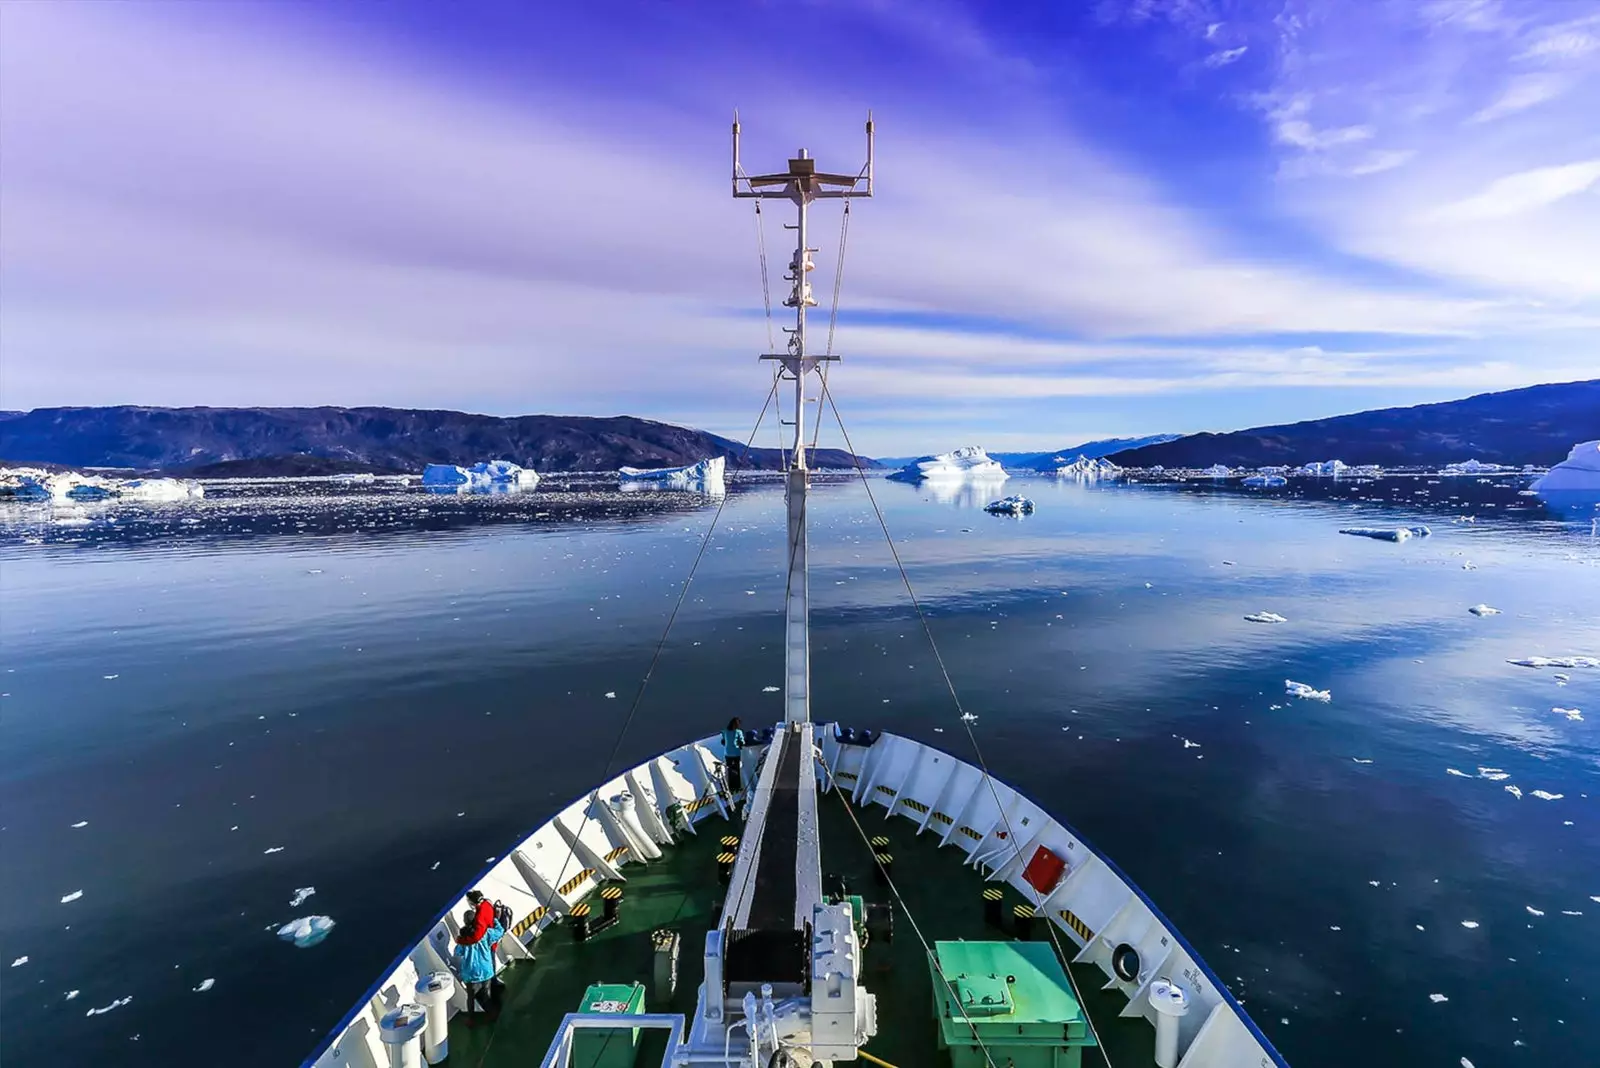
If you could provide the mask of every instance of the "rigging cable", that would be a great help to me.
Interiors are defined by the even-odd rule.
[[[1006,830],[1007,841],[1020,853],[1007,809],[1000,801],[997,789],[971,725],[935,640],[925,612],[913,588],[861,463],[854,449],[836,403],[824,381],[822,395],[833,411],[843,438],[889,546],[890,551],[939,669],[978,761],[983,780],[988,786]],[[1081,1007],[1090,1032],[1108,1066],[1111,1059],[1099,1039],[1096,1027],[1071,968],[1072,959],[1065,954],[1058,937],[1055,924],[1044,908],[1044,895],[1028,884],[1033,891],[1035,909],[1044,914],[1046,930]]]
[[[846,199],[843,205],[839,243],[836,260],[836,267],[825,355],[830,356],[834,355],[834,342],[839,309],[850,219],[850,201]],[[822,412],[819,398],[819,408],[815,422],[811,447],[814,456],[819,441]],[[829,361],[823,360],[819,368],[819,375],[825,393],[829,367]]]

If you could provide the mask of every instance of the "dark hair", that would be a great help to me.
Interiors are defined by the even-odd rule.
[[[741,725],[740,717],[736,716],[731,718],[726,729],[733,730],[740,729]]]
[[[468,891],[465,896],[467,901],[470,905],[476,906],[484,900],[484,894],[478,890],[474,889]]]
[[[469,932],[475,929],[477,917],[475,908],[469,907],[464,914],[462,920],[463,933]]]

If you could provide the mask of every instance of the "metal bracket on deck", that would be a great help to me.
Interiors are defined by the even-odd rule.
[[[683,1042],[686,1018],[680,1014],[642,1014],[612,1013],[600,1014],[568,1013],[564,1018],[539,1068],[570,1068],[573,1032],[581,1028],[628,1030],[648,1028],[669,1030],[666,1052],[661,1062],[662,1068],[667,1068]]]

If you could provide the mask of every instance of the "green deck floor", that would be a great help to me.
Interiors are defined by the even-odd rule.
[[[533,945],[536,961],[519,963],[504,974],[508,989],[500,1019],[468,1029],[459,1015],[451,1024],[451,1066],[537,1066],[564,1014],[576,1010],[586,988],[593,983],[651,982],[651,930],[670,926],[682,934],[678,990],[670,1006],[647,999],[646,1011],[691,1014],[701,976],[700,958],[721,892],[714,864],[721,836],[741,829],[714,816],[697,824],[698,834],[665,851],[661,860],[627,867],[621,923],[583,943],[574,943],[564,923],[546,930]],[[918,839],[914,823],[899,817],[885,820],[881,807],[857,811],[866,834],[889,836],[895,882],[926,940],[998,940],[1011,936],[984,924],[981,893],[988,884],[962,862],[964,854],[956,848],[938,849],[932,831]],[[893,944],[869,943],[863,982],[878,1000],[879,1031],[866,1050],[901,1068],[948,1066],[949,1056],[938,1051],[927,958],[905,914],[897,910]],[[1124,1002],[1119,993],[1100,991],[1104,975],[1092,966],[1071,968],[1087,1011],[1108,1051],[1085,1050],[1085,1068],[1153,1064],[1154,1031],[1143,1019],[1117,1019]],[[851,890],[872,902],[889,902],[888,892],[874,883],[871,855],[837,794],[827,794],[821,808],[824,872],[842,874]],[[661,1032],[645,1032],[637,1065],[657,1068],[666,1040]],[[1024,899],[1007,887],[1003,915]],[[1062,933],[1061,945],[1070,952],[1074,944]],[[1047,939],[1041,919],[1038,938]]]

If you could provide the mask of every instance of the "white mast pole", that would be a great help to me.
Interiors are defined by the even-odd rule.
[[[807,285],[806,278],[808,262],[807,237],[808,207],[809,197],[802,192],[796,196],[798,216],[797,223],[798,244],[795,260],[796,287],[795,291],[796,315],[795,355],[800,358],[801,371],[795,374],[795,403],[794,424],[795,428],[794,465],[799,471],[806,468],[803,425],[805,372],[803,365],[806,352],[806,329]],[[803,147],[798,154],[798,159],[808,159],[809,153]]]

